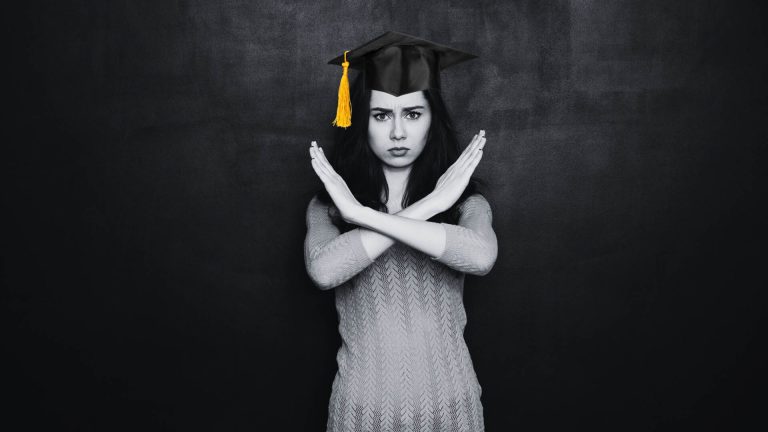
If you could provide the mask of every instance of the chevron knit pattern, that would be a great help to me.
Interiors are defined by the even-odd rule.
[[[327,432],[423,432],[483,432],[484,428],[481,391],[463,335],[466,321],[463,297],[464,274],[485,275],[493,267],[497,254],[497,240],[491,225],[492,215],[489,204],[482,195],[474,194],[460,205],[461,215],[457,225],[442,223],[446,233],[446,251],[439,257],[433,258],[398,241],[375,260],[370,259],[362,244],[359,227],[341,235],[328,214],[328,207],[313,197],[307,209],[307,234],[304,251],[306,268],[314,284],[323,289],[335,288],[335,301],[342,344],[336,356],[338,370],[332,385],[328,415]]]

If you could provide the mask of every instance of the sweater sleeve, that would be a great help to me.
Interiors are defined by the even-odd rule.
[[[480,276],[488,274],[496,262],[498,251],[497,237],[492,227],[492,212],[488,202],[481,194],[472,194],[460,206],[460,217],[457,225],[441,223],[446,233],[446,243],[444,253],[440,256],[431,258],[461,272]]]
[[[312,282],[319,288],[325,290],[337,287],[347,281],[374,262],[368,255],[363,246],[359,228],[353,229],[341,235],[340,230],[334,225],[328,212],[329,207],[314,196],[308,206],[306,214],[307,233],[304,244],[305,267]]]

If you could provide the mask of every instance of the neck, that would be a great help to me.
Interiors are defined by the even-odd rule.
[[[411,171],[411,166],[399,167],[393,167],[384,165],[383,170],[389,191],[390,200],[393,198],[400,198],[402,197],[407,184],[409,175]]]

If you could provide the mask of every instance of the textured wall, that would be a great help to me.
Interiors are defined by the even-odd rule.
[[[764,309],[762,262],[753,251],[764,246],[764,217],[758,210],[757,188],[765,143],[765,30],[753,6],[730,2],[611,1],[405,2],[228,1],[48,2],[13,14],[8,88],[13,109],[3,153],[2,315],[10,332],[3,345],[15,380],[5,387],[15,400],[8,410],[25,422],[81,430],[263,430],[264,424],[281,423],[286,431],[324,430],[338,339],[332,293],[314,290],[303,268],[304,213],[310,192],[319,185],[305,152],[312,138],[329,145],[340,70],[326,61],[389,29],[410,33],[478,54],[480,58],[445,71],[442,86],[464,143],[481,127],[489,137],[478,174],[490,181],[500,253],[494,270],[483,278],[468,277],[465,298],[469,320],[466,337],[482,387],[487,430],[549,430],[589,426],[593,430],[665,430],[746,422],[759,405],[747,395],[764,376],[764,358],[758,352],[755,328]]]

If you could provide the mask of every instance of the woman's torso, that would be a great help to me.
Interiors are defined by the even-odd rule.
[[[463,335],[466,319],[463,298],[464,273],[456,271],[401,243],[395,243],[369,266],[345,284],[336,288],[335,299],[342,345],[337,354],[338,371],[333,383],[328,426],[328,431],[359,430],[389,425],[395,430],[424,430],[435,427],[443,431],[483,431],[482,420],[481,391]],[[400,211],[393,208],[390,213]]]

